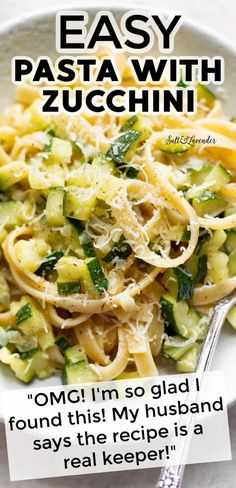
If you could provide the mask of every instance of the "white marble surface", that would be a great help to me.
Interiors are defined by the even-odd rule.
[[[156,477],[156,470],[152,469],[144,471],[141,477],[139,472],[128,472],[113,474],[111,483],[111,475],[107,474],[86,476],[34,481],[10,483],[8,469],[4,427],[0,423],[0,488],[58,488],[62,487],[73,488],[80,486],[80,488],[109,488],[113,487],[120,488],[128,485],[137,488],[154,488]],[[156,2],[152,1],[157,5],[159,10],[173,10],[183,11],[190,18],[207,26],[235,43],[236,37],[235,21],[236,17],[236,3],[231,0],[199,0],[195,2],[188,0],[160,0]],[[183,488],[231,488],[235,486],[236,474],[236,406],[229,410],[229,421],[231,436],[233,460],[229,462],[195,465],[187,467],[183,485]],[[53,0],[8,0],[0,0],[0,24],[14,17],[33,11],[42,10],[46,7],[53,6],[59,7],[67,5],[75,5],[79,6],[80,2],[72,1]],[[136,0],[136,5],[141,4],[145,0]],[[109,0],[100,1],[109,5]]]

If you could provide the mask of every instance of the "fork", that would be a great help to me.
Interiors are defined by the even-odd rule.
[[[210,321],[209,328],[200,354],[195,372],[199,374],[200,376],[209,369],[217,344],[223,324],[228,313],[232,306],[236,304],[236,292],[234,292],[220,300],[216,305]],[[155,488],[181,488],[183,477],[186,464],[181,464],[174,466],[165,466],[161,469],[157,483]],[[186,453],[182,450],[182,458]]]

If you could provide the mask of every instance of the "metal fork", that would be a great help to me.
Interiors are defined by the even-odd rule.
[[[220,300],[216,305],[210,321],[209,328],[197,363],[196,371],[200,376],[209,369],[216,347],[225,318],[232,306],[236,304],[236,291]],[[164,466],[161,470],[156,486],[158,488],[181,488],[183,477],[186,464],[181,464],[174,466]],[[182,457],[184,457],[185,452],[182,452]]]

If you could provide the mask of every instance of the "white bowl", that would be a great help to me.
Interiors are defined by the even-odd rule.
[[[0,77],[1,109],[12,102],[14,94],[14,87],[11,83],[11,57],[17,55],[27,55],[35,58],[40,55],[46,55],[54,57],[58,56],[55,50],[55,35],[54,30],[56,9],[53,10],[23,17],[0,27],[0,44],[1,48],[0,67]],[[189,55],[194,56],[201,55],[213,56],[220,55],[225,58],[225,88],[227,97],[225,101],[225,113],[230,116],[236,115],[236,50],[231,44],[217,36],[213,33],[192,22],[186,20],[176,36],[175,45],[175,55]],[[225,374],[227,402],[231,404],[236,401],[235,363],[236,351],[236,333],[226,324],[222,333],[212,368],[216,370],[223,370]],[[0,367],[0,389],[26,388],[25,386],[16,381],[7,368]],[[90,19],[100,10],[106,10],[106,6],[94,6],[79,2],[77,9],[89,11]],[[126,10],[136,9],[134,5],[127,4],[127,8],[108,5],[118,20]],[[60,380],[57,376],[39,384],[42,386],[59,384]],[[154,54],[158,56],[158,51],[154,50]],[[0,419],[1,417],[1,405],[0,407]]]

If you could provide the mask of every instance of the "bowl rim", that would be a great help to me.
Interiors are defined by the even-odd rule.
[[[0,24],[0,36],[5,33],[6,34],[15,27],[19,25],[28,24],[29,21],[55,14],[61,10],[67,11],[68,10],[78,10],[91,11],[95,9],[100,10],[116,10],[117,12],[122,11],[134,10],[149,11],[147,12],[156,11],[163,15],[167,15],[173,11],[177,12],[184,15],[184,20],[183,25],[184,25],[197,33],[201,35],[210,37],[216,44],[221,44],[230,53],[236,57],[236,44],[224,37],[213,29],[206,26],[197,21],[190,19],[183,10],[172,9],[166,10],[160,10],[156,8],[152,0],[147,0],[147,5],[135,4],[132,0],[127,3],[116,4],[114,0],[109,1],[109,3],[103,3],[102,0],[91,0],[87,6],[85,0],[82,0],[80,5],[73,3],[67,4],[69,5],[59,4],[58,6],[48,7],[19,15]]]

